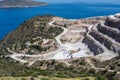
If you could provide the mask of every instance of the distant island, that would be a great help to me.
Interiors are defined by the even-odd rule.
[[[21,7],[27,7],[40,6],[48,4],[44,2],[40,2],[32,0],[4,0],[0,1],[0,8],[8,8]]]

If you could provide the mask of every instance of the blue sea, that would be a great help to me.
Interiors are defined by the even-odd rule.
[[[10,32],[16,29],[19,25],[20,24],[26,20],[33,17],[37,15],[41,15],[50,14],[56,16],[62,16],[60,17],[75,19],[84,18],[96,16],[110,15],[111,14],[120,13],[120,5],[118,4],[113,4],[97,3],[52,3],[54,4],[50,4],[46,6],[35,7],[25,8],[6,8],[0,9],[0,39],[2,39],[4,37]]]

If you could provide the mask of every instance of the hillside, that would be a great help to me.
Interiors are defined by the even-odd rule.
[[[65,19],[60,17],[56,17],[48,15],[44,16],[37,16],[22,23],[18,28],[7,35],[0,43],[0,60],[1,58],[0,67],[1,71],[0,74],[2,76],[20,76],[18,77],[25,76],[32,76],[36,77],[40,75],[45,76],[49,76],[63,78],[85,77],[90,77],[92,76],[98,80],[120,80],[120,70],[119,66],[120,66],[119,60],[120,48],[120,31],[119,27],[120,21],[120,16],[119,14],[115,14],[115,15],[99,17],[90,18],[74,20]],[[13,67],[15,66],[15,67],[19,66],[19,70],[15,70],[17,69]],[[4,69],[5,68],[6,69],[2,71],[3,68]],[[7,65],[8,63],[9,67]]]
[[[18,7],[26,7],[39,6],[47,4],[43,2],[38,2],[31,0],[2,0],[4,1],[0,1],[0,8],[5,8]]]
[[[52,20],[52,16],[47,15],[45,16],[37,16],[33,18],[26,21],[22,24],[14,31],[10,33],[4,38],[2,42],[0,42],[1,45],[11,48],[13,48],[14,51],[17,52],[23,51],[27,49],[27,52],[26,53],[30,54],[34,53],[33,54],[44,53],[44,51],[49,51],[50,49],[50,51],[54,49],[51,49],[55,47],[57,48],[56,44],[57,44],[55,40],[53,39],[64,30],[60,29],[62,28],[55,27],[51,27],[47,26],[48,22]],[[51,45],[47,46],[41,44],[45,41],[47,41],[47,40],[51,42]]]

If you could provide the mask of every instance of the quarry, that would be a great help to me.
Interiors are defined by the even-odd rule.
[[[45,38],[42,44],[48,46],[54,44],[51,50],[46,52],[44,52],[44,54],[37,54],[29,55],[31,54],[26,54],[25,50],[21,51],[21,53],[16,53],[18,52],[13,51],[8,48],[8,51],[12,53],[14,53],[9,56],[12,58],[23,63],[30,62],[30,64],[33,64],[35,61],[40,60],[48,60],[53,59],[62,60],[78,58],[83,57],[94,57],[104,61],[104,60],[108,60],[119,55],[120,53],[120,14],[112,15],[104,17],[105,16],[89,18],[74,20],[76,19],[66,19],[59,17],[52,17],[52,19],[47,25],[47,26],[52,27],[59,27],[63,29],[63,32],[55,37],[55,39],[53,43],[50,39],[46,40]],[[34,45],[38,45],[38,43],[37,42],[33,42]],[[32,44],[28,43],[29,46],[28,47]],[[56,45],[56,49],[55,47]]]

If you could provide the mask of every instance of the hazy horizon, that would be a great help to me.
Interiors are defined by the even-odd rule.
[[[115,1],[111,0],[36,0],[34,1],[39,1],[51,3],[68,3],[75,2],[79,2],[92,3],[107,3],[120,4],[120,0],[113,0]],[[1,1],[3,0],[0,0]]]
[[[40,1],[53,3],[64,3],[77,2],[85,2],[90,3],[94,2],[101,3],[113,3],[120,4],[120,0],[114,0],[116,1],[110,0],[37,0],[35,1]]]

